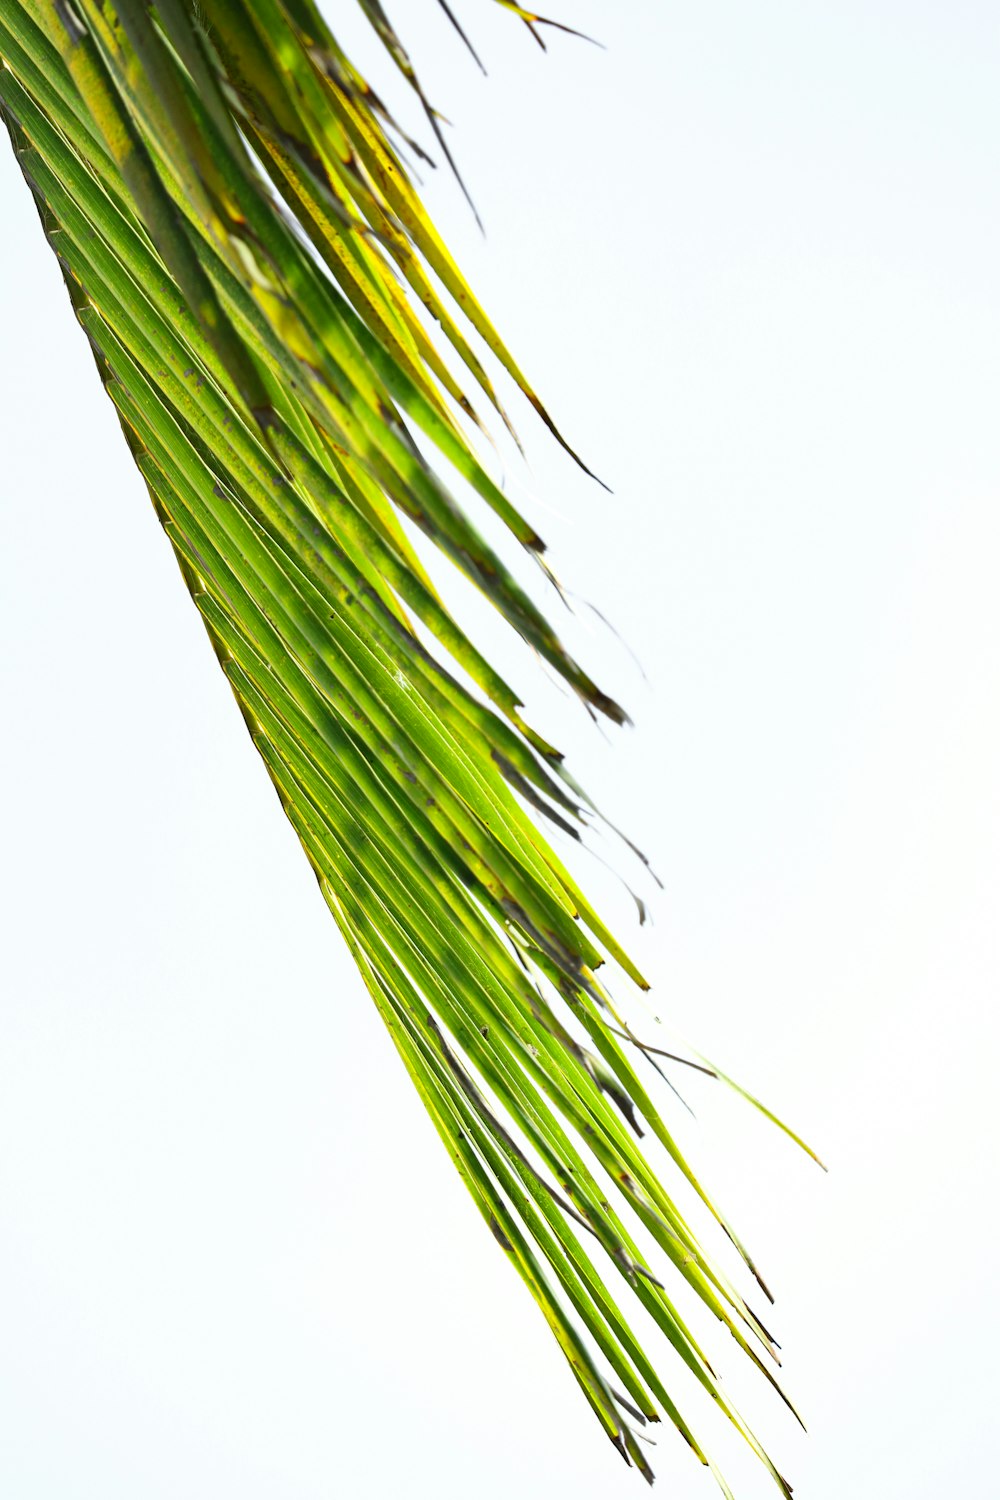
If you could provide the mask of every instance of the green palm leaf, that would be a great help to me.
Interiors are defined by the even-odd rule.
[[[477,345],[502,367],[561,443],[561,436],[428,219],[393,141],[405,140],[380,99],[345,56],[311,0],[22,1],[0,7],[0,107],[125,436],[250,731],[368,989],[446,1147],[495,1240],[529,1287],[596,1416],[625,1459],[652,1477],[632,1427],[667,1417],[705,1463],[709,1461],[628,1321],[637,1304],[761,1458],[783,1494],[790,1492],[725,1394],[669,1289],[686,1283],[772,1383],[773,1343],[762,1323],[713,1258],[639,1148],[640,1120],[754,1268],[690,1169],[637,1072],[653,1051],[634,1036],[597,972],[608,958],[640,989],[646,982],[549,845],[544,821],[580,839],[593,810],[556,751],[523,719],[520,699],[441,601],[409,538],[415,524],[594,712],[621,723],[625,714],[568,653],[545,616],[452,494],[447,475],[457,476],[537,561],[544,544],[492,478],[475,439],[476,401],[508,422]],[[419,97],[440,150],[448,148],[410,59],[378,0],[359,0],[391,58]],[[542,18],[506,3],[541,42]],[[429,317],[452,350],[447,360],[426,331]],[[663,1265],[649,1266],[636,1238],[657,1248]]]

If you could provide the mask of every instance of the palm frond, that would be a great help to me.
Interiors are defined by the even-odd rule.
[[[433,227],[393,143],[406,141],[385,105],[341,50],[312,0],[59,0],[19,0],[0,9],[0,101],[15,149],[126,438],[253,739],[373,1000],[454,1163],[493,1236],[531,1291],[603,1428],[626,1459],[652,1478],[632,1424],[669,1419],[705,1464],[709,1462],[622,1309],[633,1298],[766,1465],[783,1495],[790,1491],[726,1395],[664,1281],[636,1244],[645,1238],[771,1381],[775,1347],[763,1324],[705,1246],[639,1147],[640,1119],[753,1268],[732,1230],[695,1177],[636,1070],[655,1051],[638,1041],[596,972],[609,957],[640,990],[646,982],[549,844],[544,821],[580,839],[592,810],[556,751],[523,717],[521,700],[442,602],[409,537],[415,524],[592,710],[620,724],[625,713],[569,654],[544,614],[455,498],[444,476],[455,473],[536,561],[543,542],[491,476],[475,437],[478,402],[508,423],[485,359],[498,363],[560,442],[565,442]],[[359,0],[387,51],[419,98],[439,150],[447,152],[440,120],[378,0]],[[500,0],[541,39],[542,17]],[[427,331],[431,319],[452,351],[446,359]]]

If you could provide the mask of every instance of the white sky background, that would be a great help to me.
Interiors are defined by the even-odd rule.
[[[440,108],[489,233],[484,243],[444,173],[428,187],[431,204],[498,326],[613,498],[579,475],[512,395],[533,467],[511,470],[566,582],[605,612],[643,660],[649,686],[593,617],[564,623],[595,675],[627,699],[638,729],[604,739],[537,678],[534,716],[573,746],[572,767],[651,855],[666,887],[635,947],[654,981],[657,1011],[802,1129],[831,1166],[827,1178],[738,1102],[692,1086],[698,1125],[671,1116],[778,1293],[772,1319],[808,1440],[718,1338],[719,1362],[803,1500],[913,1500],[991,1492],[996,1485],[998,918],[1000,891],[1000,208],[1000,22],[991,3],[576,3],[555,11],[609,42],[606,53],[556,36],[545,59],[514,19],[481,0],[459,5],[491,69],[483,81],[435,12],[398,1],[391,9]],[[5,143],[0,156],[4,567],[2,701],[4,999],[0,1011],[0,1493],[14,1500],[283,1500],[640,1495],[642,1488],[600,1434],[539,1315],[468,1201],[352,968],[236,711],[131,463]],[[714,1487],[667,1430],[653,1456],[663,1494],[710,1497]],[[713,1421],[701,1422],[743,1500],[772,1493],[750,1457]],[[596,868],[580,867],[621,929],[635,929],[628,898]],[[364,38],[359,53],[388,92],[390,70]]]

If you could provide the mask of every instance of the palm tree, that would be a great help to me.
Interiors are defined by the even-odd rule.
[[[638,1145],[645,1125],[757,1275],[738,1237],[699,1183],[662,1119],[640,1070],[672,1060],[638,1035],[597,969],[610,959],[622,983],[648,985],[548,842],[546,822],[578,842],[599,816],[562,757],[523,717],[521,700],[443,603],[411,540],[418,527],[592,712],[620,725],[625,713],[567,652],[546,617],[454,496],[456,486],[490,510],[543,570],[544,542],[498,486],[480,452],[475,399],[510,427],[484,360],[500,365],[562,446],[567,445],[438,236],[410,180],[403,158],[422,154],[338,45],[312,0],[7,0],[0,9],[0,104],[14,149],[132,454],[250,732],[368,989],[445,1146],[495,1241],[530,1289],[599,1422],[626,1461],[653,1478],[635,1429],[668,1418],[727,1490],[622,1310],[633,1297],[760,1458],[784,1496],[791,1492],[725,1393],[671,1296],[670,1280],[687,1284],[773,1385],[774,1344],[762,1321],[701,1241]],[[359,0],[387,52],[419,99],[438,150],[451,161],[438,118],[379,0]],[[499,0],[544,46],[545,21],[507,0]],[[658,1270],[638,1247],[636,1227],[663,1259]],[[704,1059],[672,1058],[722,1078]]]

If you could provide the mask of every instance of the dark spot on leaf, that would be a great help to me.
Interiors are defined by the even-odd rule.
[[[491,1214],[489,1222],[491,1231],[497,1241],[505,1251],[511,1252],[513,1247],[494,1215]]]

